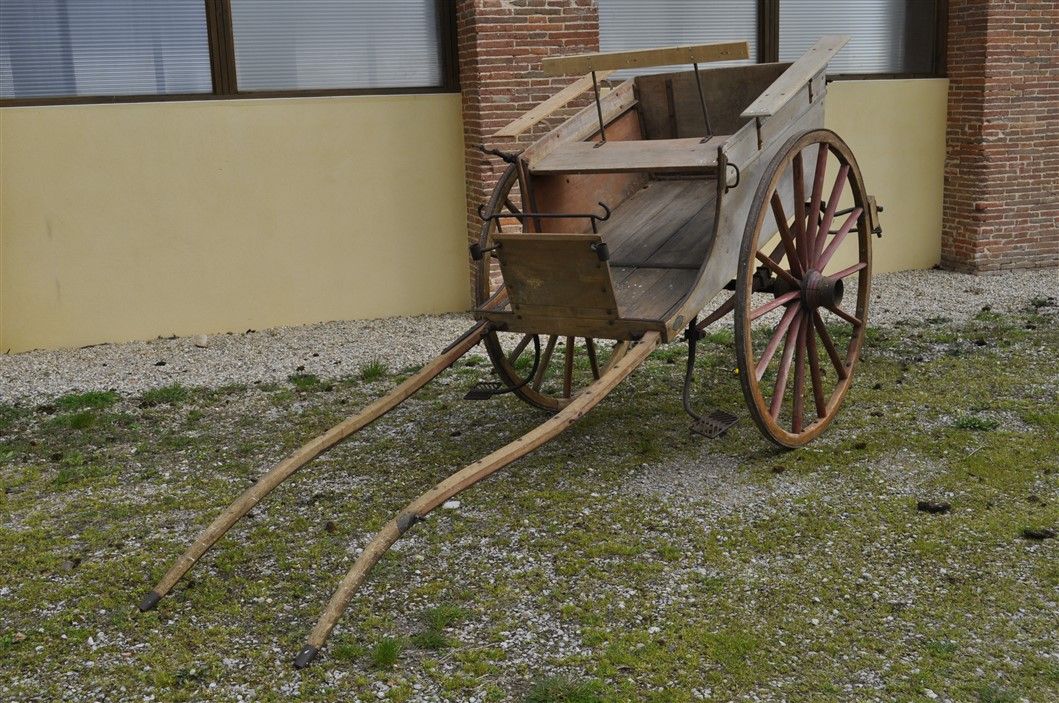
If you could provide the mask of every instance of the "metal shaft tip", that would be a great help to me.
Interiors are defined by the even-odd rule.
[[[148,594],[147,593],[139,605],[139,609],[142,613],[154,609],[161,599],[162,596],[155,591],[151,590]]]
[[[318,648],[307,644],[298,654],[294,662],[294,666],[298,669],[304,668],[312,662],[319,650]]]

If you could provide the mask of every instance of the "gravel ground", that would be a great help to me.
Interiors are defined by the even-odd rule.
[[[191,337],[92,346],[78,349],[39,351],[0,356],[0,401],[33,403],[72,391],[112,390],[131,395],[174,383],[197,388],[284,380],[292,373],[311,373],[323,377],[349,376],[371,361],[383,361],[391,370],[425,363],[471,325],[470,315],[452,314],[359,321],[332,322],[210,337],[206,348],[198,348]],[[875,277],[871,316],[872,325],[886,327],[904,320],[944,318],[955,323],[964,322],[987,305],[999,313],[1014,310],[1055,288],[1057,273],[1053,268],[1031,271],[1013,271],[986,277],[932,270],[882,274]],[[719,324],[731,324],[731,317]]]

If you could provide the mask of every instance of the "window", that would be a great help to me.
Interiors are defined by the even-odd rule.
[[[858,0],[854,2],[836,3],[830,0],[779,0],[779,60],[793,61],[802,55],[823,34],[851,34],[852,40],[831,62],[830,71],[841,74],[872,74],[930,73],[933,69],[935,0]]]
[[[630,50],[680,44],[698,44],[727,41],[749,40],[751,57],[757,56],[757,9],[755,0],[714,0],[710,2],[688,2],[684,0],[657,0],[650,2],[639,0],[599,0],[600,51]],[[631,71],[623,71],[616,77],[680,70],[676,67],[655,67]],[[747,63],[753,60],[709,64],[713,66],[735,63]]]
[[[802,55],[822,34],[847,34],[853,38],[830,64],[831,75],[865,76],[928,76],[944,74],[943,45],[947,0],[746,0],[658,0],[647,3],[640,0],[598,0],[600,16],[600,44],[602,50],[622,50],[679,44],[746,39],[750,45],[750,53],[760,62],[793,61]]]
[[[231,0],[236,66],[239,88],[246,90],[266,90],[432,86],[441,84],[441,64],[437,4],[434,0],[303,0],[299,2],[284,0]]]
[[[248,97],[267,95],[340,94],[371,92],[432,92],[455,89],[454,4],[451,0],[0,0],[0,97],[5,105],[173,98]]]
[[[212,89],[204,3],[200,0],[114,0],[106,3],[89,0],[0,0],[0,98],[25,98],[56,96],[209,93]]]

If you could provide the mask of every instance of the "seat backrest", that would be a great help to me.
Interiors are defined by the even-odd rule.
[[[597,234],[498,234],[493,239],[499,246],[497,253],[512,309],[522,328],[536,326],[542,331],[565,329],[575,334],[578,329],[597,329],[618,320],[619,314],[609,263],[598,252],[603,239]]]

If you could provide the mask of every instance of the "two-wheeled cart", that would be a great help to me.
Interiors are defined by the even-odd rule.
[[[592,408],[661,344],[683,339],[690,343],[684,402],[700,433],[716,437],[736,419],[726,412],[696,414],[689,400],[695,344],[705,327],[734,313],[737,368],[751,417],[766,437],[783,447],[801,447],[831,424],[850,386],[865,337],[871,273],[871,234],[879,233],[878,212],[851,151],[838,135],[823,128],[827,62],[849,39],[826,35],[797,62],[729,66],[701,70],[698,64],[747,58],[746,42],[592,54],[544,59],[546,74],[587,74],[497,134],[520,135],[590,88],[596,100],[518,154],[487,150],[508,163],[489,201],[481,207],[481,237],[470,249],[477,268],[475,326],[391,393],[315,439],[273,467],[203,531],[139,605],[150,610],[224,533],[256,504],[303,465],[396,407],[478,344],[484,343],[500,381],[475,387],[467,396],[485,398],[508,392],[554,414],[529,433],[460,470],[407,505],[366,546],[340,584],[294,663],[301,668],[314,658],[368,572],[404,532],[444,502],[555,437]],[[693,70],[636,76],[603,93],[599,82],[615,70],[691,63]],[[726,290],[730,293],[719,307],[700,318],[706,306]]]

